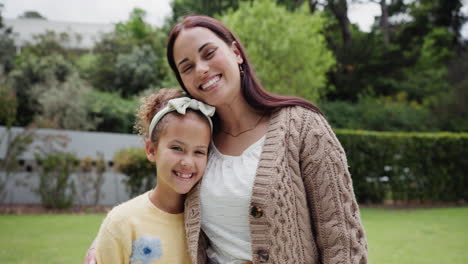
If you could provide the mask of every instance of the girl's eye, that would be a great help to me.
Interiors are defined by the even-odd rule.
[[[207,154],[203,151],[196,151],[195,153],[199,155],[205,155]]]
[[[177,151],[182,151],[182,148],[178,146],[172,146],[171,149]]]

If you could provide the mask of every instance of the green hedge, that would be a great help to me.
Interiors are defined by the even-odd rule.
[[[419,201],[452,202],[463,200],[468,200],[468,133],[413,133],[379,132],[352,130],[337,130],[336,133],[347,154],[349,169],[352,175],[354,188],[358,201],[362,203],[380,203],[387,199],[398,201]]]

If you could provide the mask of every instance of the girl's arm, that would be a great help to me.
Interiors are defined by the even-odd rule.
[[[95,250],[95,246],[96,240],[94,240],[88,250],[85,257],[84,264],[96,264]]]
[[[316,240],[320,253],[321,263],[325,264],[340,263],[367,263],[367,243],[352,185],[352,182],[344,150],[324,117],[311,111],[304,110],[302,127],[300,131],[302,143],[300,154],[301,171],[311,217],[312,227],[316,236]]]

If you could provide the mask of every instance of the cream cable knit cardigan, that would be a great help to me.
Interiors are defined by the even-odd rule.
[[[285,107],[272,114],[255,178],[250,209],[250,225],[252,245],[253,263],[297,264],[302,263],[321,264],[350,263],[367,263],[367,244],[363,227],[361,223],[359,210],[355,197],[344,151],[324,117],[314,112],[301,107]],[[200,197],[200,185],[197,185],[187,197],[185,207],[185,226],[189,252],[194,264],[206,264],[207,238],[201,230]]]

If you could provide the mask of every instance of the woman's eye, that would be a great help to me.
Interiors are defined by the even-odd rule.
[[[206,58],[210,58],[213,57],[214,53],[215,54],[216,49],[212,48],[214,49],[209,49],[207,52],[205,56]]]
[[[182,72],[184,73],[190,70],[192,67],[193,66],[189,65],[185,67],[184,67]]]

